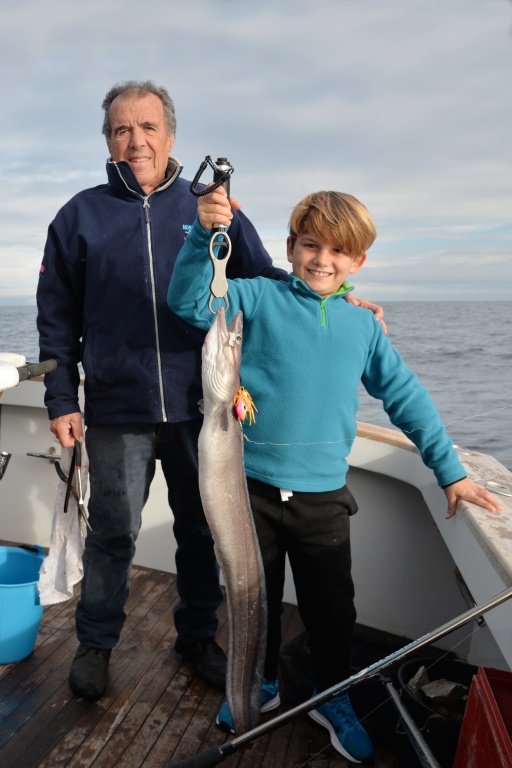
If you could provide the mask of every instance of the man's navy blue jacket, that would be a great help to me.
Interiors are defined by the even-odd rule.
[[[40,360],[57,359],[57,369],[45,377],[46,391],[45,399],[50,419],[81,410],[78,404],[79,362],[85,371],[85,420],[88,425],[135,423],[151,424],[186,421],[199,417],[198,401],[201,397],[201,348],[205,334],[179,319],[167,306],[167,290],[177,255],[197,215],[197,198],[192,195],[189,182],[180,178],[181,166],[171,157],[166,180],[147,197],[127,163],[107,162],[108,183],[80,192],[59,211],[49,228],[37,293]],[[287,274],[274,266],[252,224],[241,212],[235,212],[229,233],[234,248],[227,266],[227,277],[253,277],[259,275],[287,280]]]

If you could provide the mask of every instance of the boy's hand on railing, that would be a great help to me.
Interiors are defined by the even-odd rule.
[[[464,500],[473,503],[491,512],[498,512],[503,511],[503,508],[498,502],[494,496],[483,486],[474,482],[468,478],[466,478],[443,488],[449,502],[446,519],[450,518],[456,513],[457,501]]]

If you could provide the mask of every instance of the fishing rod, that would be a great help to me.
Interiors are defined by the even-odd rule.
[[[17,386],[20,382],[46,374],[56,369],[57,365],[56,360],[49,360],[39,363],[25,363],[21,365],[16,365],[16,360],[26,360],[21,356],[7,353],[0,356],[0,393],[7,389]]]
[[[4,390],[17,386],[21,382],[53,371],[57,366],[56,360],[48,360],[41,363],[26,363],[25,358],[23,356],[12,353],[4,353],[0,358],[0,398]],[[4,451],[0,453],[0,481],[4,475],[12,455]],[[23,361],[25,362],[21,365],[16,365],[17,362]]]
[[[292,709],[221,745],[211,748],[200,754],[175,763],[170,763],[168,768],[211,768],[219,764],[229,756],[261,737],[277,729],[300,715],[304,714],[344,692],[355,685],[373,678],[392,664],[431,644],[509,599],[512,595],[512,586],[482,604],[474,607],[436,629],[355,674],[336,685],[320,693]]]
[[[212,306],[213,298],[220,298],[224,300],[226,311],[229,307],[228,294],[228,285],[226,275],[227,263],[231,254],[232,246],[226,227],[220,224],[214,224],[212,228],[212,234],[209,245],[209,253],[213,268],[213,276],[210,285],[210,293],[209,308],[212,313],[216,314]],[[190,186],[190,190],[196,197],[201,197],[211,193],[219,187],[223,185],[229,200],[230,194],[230,178],[234,169],[226,157],[218,158],[215,163],[209,155],[201,164]],[[202,174],[208,165],[214,170],[213,184],[202,189],[197,189],[197,184]],[[216,256],[213,248],[218,250]]]

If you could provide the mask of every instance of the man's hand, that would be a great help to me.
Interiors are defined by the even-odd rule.
[[[350,293],[345,296],[347,302],[355,306],[359,306],[365,309],[370,310],[373,312],[376,318],[380,323],[382,327],[385,334],[387,334],[387,328],[383,318],[384,318],[384,312],[383,308],[379,305],[375,304],[364,299],[359,299],[351,293]]]
[[[226,191],[223,187],[219,187],[214,191],[203,196],[198,199],[198,215],[201,225],[206,229],[212,229],[214,225],[229,226],[233,217],[232,209],[238,210],[242,207],[235,198],[228,199]]]
[[[75,412],[70,414],[64,415],[51,420],[50,425],[50,430],[57,438],[63,448],[73,448],[75,440],[83,442],[84,436],[83,431],[82,416],[80,412]]]
[[[451,518],[456,512],[456,508],[458,500],[463,500],[471,502],[491,512],[498,512],[503,511],[503,507],[498,503],[494,496],[481,485],[474,482],[468,478],[466,478],[448,486],[443,489],[448,499],[448,510],[446,515],[446,519]]]

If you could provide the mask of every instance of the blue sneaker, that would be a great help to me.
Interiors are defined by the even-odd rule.
[[[339,753],[352,762],[360,763],[373,755],[373,745],[367,733],[358,720],[350,701],[348,694],[343,694],[318,707],[308,713],[311,718],[329,731],[332,745]]]
[[[261,712],[267,712],[275,709],[280,706],[279,685],[279,680],[269,681],[263,677],[261,691]],[[216,724],[228,731],[235,734],[233,722],[227,700],[222,705],[216,719]]]

